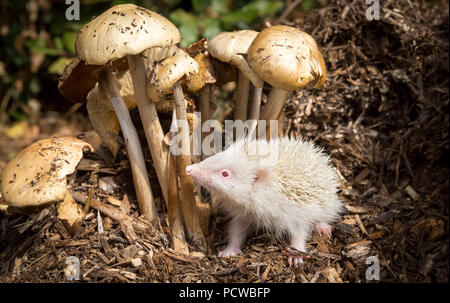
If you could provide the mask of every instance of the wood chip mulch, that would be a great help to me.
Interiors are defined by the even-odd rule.
[[[121,211],[143,227],[132,229],[100,213],[103,233],[99,233],[99,214],[91,207],[79,231],[72,235],[57,218],[53,206],[31,216],[0,217],[0,282],[64,282],[67,257],[74,256],[80,259],[81,281],[122,282],[366,282],[367,257],[377,256],[380,266],[380,282],[448,282],[449,216],[449,147],[448,128],[449,22],[447,1],[382,1],[380,20],[368,21],[365,16],[366,6],[363,1],[338,0],[321,9],[312,11],[302,18],[285,22],[312,34],[323,52],[328,71],[327,81],[322,89],[300,91],[293,94],[286,108],[285,131],[292,136],[308,138],[325,147],[338,171],[341,181],[340,195],[345,202],[347,211],[335,225],[331,239],[314,234],[308,243],[309,259],[298,269],[287,266],[286,242],[265,234],[255,234],[245,243],[243,256],[218,258],[217,253],[225,243],[226,220],[220,215],[211,216],[208,239],[208,252],[201,253],[190,247],[193,254],[188,256],[178,254],[171,249],[171,238],[161,203],[161,227],[149,228],[137,216],[136,202],[129,184],[131,177],[127,160],[109,162],[94,154],[87,155],[79,171],[68,180],[72,190],[86,198],[91,190],[95,200]]]

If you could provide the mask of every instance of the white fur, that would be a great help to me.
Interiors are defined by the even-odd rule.
[[[228,149],[194,165],[200,173],[193,175],[195,180],[221,199],[224,210],[234,219],[239,219],[257,228],[272,232],[279,236],[288,235],[291,239],[295,235],[303,240],[309,237],[316,223],[330,223],[338,218],[343,205],[337,195],[338,180],[329,162],[329,157],[319,148],[309,141],[295,140],[285,138],[268,141],[243,138],[231,145]],[[224,169],[229,170],[231,174],[230,178],[224,179],[219,173]]]

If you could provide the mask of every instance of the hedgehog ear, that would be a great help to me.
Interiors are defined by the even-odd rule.
[[[253,181],[253,190],[256,191],[257,187],[262,185],[269,181],[269,169],[265,167],[261,167],[256,170],[255,177]]]

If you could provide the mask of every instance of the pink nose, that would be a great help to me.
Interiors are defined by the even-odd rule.
[[[186,174],[188,175],[192,175],[193,169],[192,170],[192,165],[190,165],[186,167]]]

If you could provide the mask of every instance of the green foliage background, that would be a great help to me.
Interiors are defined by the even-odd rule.
[[[60,102],[57,93],[57,76],[62,70],[67,62],[75,55],[74,43],[78,30],[94,16],[98,15],[111,6],[122,3],[134,3],[158,12],[170,19],[179,28],[182,38],[181,46],[185,47],[203,37],[210,38],[223,31],[251,28],[260,29],[265,18],[281,13],[285,7],[285,1],[257,0],[246,1],[240,0],[140,0],[130,1],[116,0],[112,1],[98,0],[80,0],[80,21],[66,21],[65,12],[68,7],[63,0],[3,0],[0,4],[0,124],[10,120],[22,120],[26,118],[22,105],[31,99],[38,99],[42,102]],[[314,0],[302,1],[301,5],[304,10],[313,7],[318,3]]]

